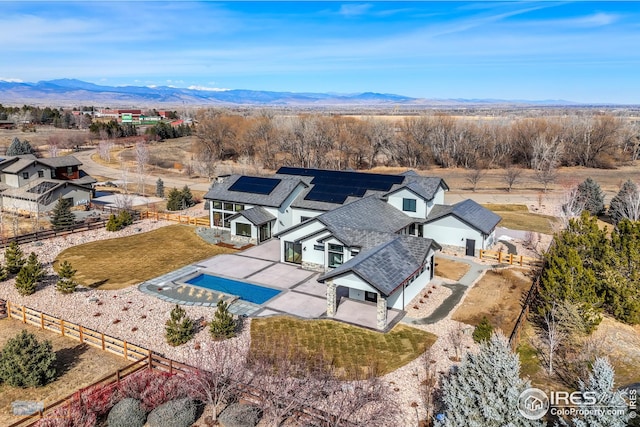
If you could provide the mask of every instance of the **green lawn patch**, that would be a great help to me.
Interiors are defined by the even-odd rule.
[[[555,216],[537,214],[529,212],[527,206],[518,204],[511,205],[509,204],[484,204],[483,206],[488,209],[501,216],[502,220],[498,226],[516,230],[522,230],[536,232],[550,235],[554,233],[554,226],[558,220]]]
[[[93,242],[72,247],[60,253],[56,260],[55,266],[67,259],[77,271],[76,278],[80,284],[106,290],[120,289],[161,275],[187,265],[219,254],[236,252],[235,250],[209,244],[195,234],[195,227],[183,225],[173,225],[125,237]]]
[[[330,320],[300,320],[283,316],[263,319],[253,319],[251,323],[251,352],[270,351],[278,351],[284,346],[313,358],[321,354],[326,361],[332,361],[338,374],[346,378],[354,378],[371,371],[377,375],[384,375],[408,363],[420,355],[436,341],[436,336],[422,330],[399,324],[386,334],[376,332]]]

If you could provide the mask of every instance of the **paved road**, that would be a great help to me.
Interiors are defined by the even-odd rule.
[[[114,180],[122,180],[122,173],[121,169],[107,166],[97,163],[90,157],[96,153],[96,149],[90,149],[84,150],[74,153],[74,156],[83,164],[82,169],[90,175],[109,177]],[[203,191],[207,191],[210,185],[205,180],[199,179],[198,180],[179,177],[168,177],[164,175],[147,175],[144,180],[146,184],[154,186],[160,176],[164,182],[165,189],[169,189],[173,187],[180,188],[187,184],[192,190]],[[139,182],[137,175],[134,171],[129,171],[128,178],[130,182]]]

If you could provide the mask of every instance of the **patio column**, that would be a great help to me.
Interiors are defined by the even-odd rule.
[[[326,282],[327,288],[327,317],[334,317],[336,312],[336,286],[332,279],[330,279]]]
[[[386,299],[379,294],[377,300],[377,328],[381,330],[385,329],[387,325],[387,303]]]

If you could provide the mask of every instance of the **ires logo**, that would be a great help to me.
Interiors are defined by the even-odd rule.
[[[573,392],[561,391],[551,391],[549,394],[549,401],[551,406],[573,406],[586,405],[593,406],[599,403],[597,397],[597,393],[587,391],[583,392],[577,391]]]

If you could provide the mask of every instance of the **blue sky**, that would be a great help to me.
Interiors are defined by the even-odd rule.
[[[60,78],[75,78],[98,84],[269,90],[277,91],[354,93],[368,91],[428,98],[560,99],[598,103],[640,103],[640,2],[245,2],[137,1],[9,2],[0,0],[0,27],[4,36],[0,56],[0,79],[30,82]]]

